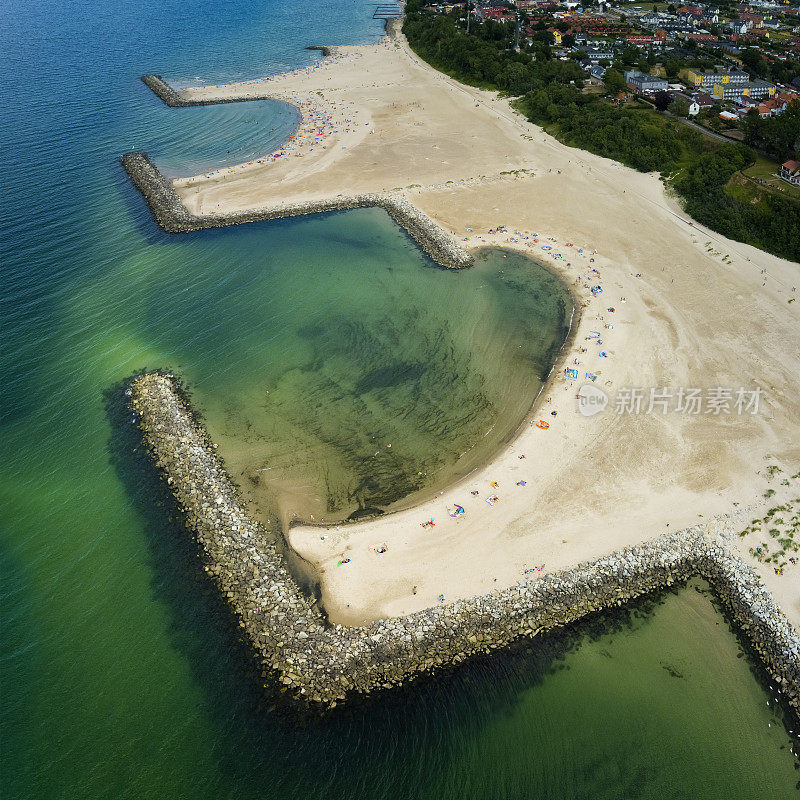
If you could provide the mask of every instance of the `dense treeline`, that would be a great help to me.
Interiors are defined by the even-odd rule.
[[[563,62],[548,58],[549,48],[544,44],[537,48],[535,61],[532,54],[513,51],[513,26],[493,22],[476,25],[472,34],[468,35],[457,27],[455,17],[420,13],[421,0],[408,0],[403,31],[416,53],[433,66],[467,83],[506,92],[513,95],[521,95],[554,81],[566,83],[583,80],[583,72],[575,62]]]
[[[751,156],[744,146],[723,144],[717,151],[704,153],[675,177],[672,184],[684,201],[686,210],[694,219],[729,238],[750,243],[764,250],[794,261],[800,261],[800,203],[757,188],[750,188],[741,196],[731,190],[729,183],[735,173],[753,162]]]
[[[780,163],[795,157],[796,152],[800,149],[800,100],[794,100],[780,116],[762,119],[754,109],[750,110],[744,120],[745,141],[749,145],[763,152]]]
[[[558,138],[566,143],[625,163],[641,171],[657,171],[668,174],[677,169],[688,148],[703,146],[703,135],[685,126],[654,116],[647,110],[624,109],[583,93],[573,86],[550,85],[525,95],[518,106],[532,121],[557,131]]]
[[[783,257],[800,261],[800,203],[751,186],[730,188],[731,177],[755,161],[753,150],[743,144],[720,144],[697,131],[644,108],[619,107],[596,95],[582,93],[584,74],[575,62],[552,59],[547,45],[534,42],[535,54],[517,52],[512,49],[513,30],[498,31],[495,26],[477,25],[469,36],[458,26],[457,17],[422,13],[420,0],[408,0],[403,30],[415,52],[435,67],[463,81],[520,96],[517,106],[531,121],[544,127],[562,142],[619,161],[641,171],[660,171],[683,200],[687,211],[696,220],[733,239],[747,242]],[[797,130],[800,104],[774,120],[749,120],[748,143],[775,155],[797,145],[790,132]]]

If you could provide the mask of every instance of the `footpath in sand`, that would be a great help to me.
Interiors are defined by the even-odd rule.
[[[314,68],[242,84],[184,90],[185,97],[200,99],[266,94],[295,104],[304,116],[299,130],[283,149],[249,163],[173,182],[190,212],[211,215],[360,193],[387,192],[406,197],[470,248],[487,245],[518,249],[543,261],[570,285],[578,305],[573,335],[522,434],[492,463],[420,506],[366,522],[329,528],[296,525],[287,532],[290,545],[318,571],[324,606],[334,622],[353,623],[402,614],[511,585],[661,534],[724,515],[739,530],[777,504],[800,496],[800,431],[800,267],[691,224],[656,176],[640,174],[612,162],[559,144],[490,93],[462,86],[419,61],[400,35],[374,46],[340,48]],[[765,539],[754,534],[731,542],[759,572],[795,627],[800,626],[800,566],[790,563],[781,574],[747,553]],[[607,409],[589,418],[579,413],[576,395],[584,383],[607,393]],[[701,389],[700,413],[676,409],[680,390]],[[629,413],[634,401],[622,403],[633,389],[642,390],[641,413]],[[742,406],[760,390],[757,413]],[[577,380],[566,380],[565,369],[577,370]],[[546,431],[532,423],[548,421]]]

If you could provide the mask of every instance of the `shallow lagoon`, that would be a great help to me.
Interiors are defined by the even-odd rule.
[[[156,110],[170,116],[169,123],[158,136],[148,136],[147,147],[148,155],[167,178],[182,177],[247,162],[272,152],[280,147],[296,129],[300,118],[299,111],[291,104],[275,101],[258,101],[173,109],[165,107]],[[160,105],[160,100],[153,95],[152,102]]]
[[[527,259],[489,251],[472,270],[447,271],[432,264],[382,210],[366,209],[285,223],[248,226],[203,234],[190,242],[186,257],[176,257],[174,270],[160,270],[140,300],[151,312],[146,321],[150,333],[169,340],[178,321],[183,339],[174,341],[177,362],[229,469],[263,519],[282,513],[331,521],[365,509],[395,508],[470,472],[498,449],[523,422],[566,336],[572,311],[570,296],[550,273]],[[217,260],[204,254],[204,242],[225,250],[237,272],[222,279]],[[181,308],[170,310],[168,299],[180,293]],[[187,287],[182,275],[190,262],[193,280]]]

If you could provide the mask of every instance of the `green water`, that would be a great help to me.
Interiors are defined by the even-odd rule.
[[[366,209],[269,226],[259,224],[174,238],[118,264],[104,280],[102,291],[85,291],[67,303],[75,327],[111,307],[125,310],[114,326],[98,339],[88,355],[100,364],[109,356],[130,366],[169,367],[183,377],[229,470],[256,512],[265,520],[276,514],[332,519],[365,508],[384,508],[470,472],[514,432],[530,408],[566,335],[572,310],[569,295],[551,274],[531,261],[491,251],[473,270],[445,271],[426,259],[381,209]]]
[[[472,269],[457,272],[438,268],[423,257],[383,211],[370,209],[287,225],[273,230],[268,253],[259,248],[264,235],[257,225],[210,236],[246,267],[219,289],[217,270],[197,260],[202,246],[192,242],[192,261],[177,254],[170,269],[159,268],[137,300],[161,325],[146,323],[151,336],[168,339],[175,323],[168,299],[179,292],[187,320],[181,327],[189,341],[179,344],[172,361],[188,383],[230,471],[264,519],[276,513],[331,520],[365,508],[391,508],[470,472],[515,431],[536,397],[567,332],[572,306],[566,291],[548,271],[524,259],[491,252]],[[183,288],[186,264],[191,262],[192,286]],[[213,310],[207,316],[209,290],[214,292]],[[117,285],[128,287],[129,281],[121,274]]]

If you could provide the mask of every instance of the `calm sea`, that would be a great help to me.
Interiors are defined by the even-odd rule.
[[[116,161],[130,147],[149,150],[165,169],[177,175],[268,150],[293,128],[294,112],[273,102],[176,111],[163,107],[137,79],[148,70],[180,83],[242,79],[301,66],[317,58],[305,45],[373,42],[383,34],[370,4],[348,0],[249,3],[163,0],[132,3],[0,0],[2,371],[0,390],[0,606],[2,617],[0,792],[4,798],[604,798],[776,798],[797,796],[792,742],[768,693],[708,597],[693,588],[536,643],[301,728],[261,707],[231,621],[196,572],[196,559],[155,499],[150,475],[130,450],[118,383],[140,368],[168,367],[184,374],[228,460],[240,459],[240,480],[261,463],[275,466],[279,477],[264,480],[262,503],[348,512],[358,505],[386,504],[462,471],[491,427],[494,448],[524,415],[561,335],[566,308],[559,287],[537,267],[495,253],[466,274],[437,270],[380,211],[368,210],[175,237],[160,233]],[[371,445],[389,437],[400,446],[390,460]]]

